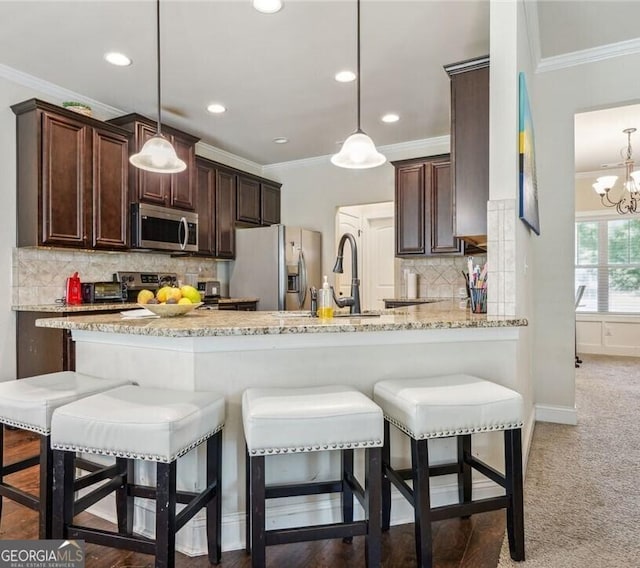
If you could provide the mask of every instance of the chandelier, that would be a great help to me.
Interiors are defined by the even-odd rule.
[[[634,162],[632,158],[631,134],[635,132],[637,128],[628,128],[622,131],[627,135],[628,140],[626,149],[621,148],[621,155],[624,161],[625,176],[619,198],[616,200],[611,194],[611,190],[619,176],[611,175],[599,177],[593,187],[600,196],[603,206],[608,207],[615,207],[617,212],[622,215],[624,214],[640,212],[639,202],[640,198],[640,170],[633,171],[634,167]]]

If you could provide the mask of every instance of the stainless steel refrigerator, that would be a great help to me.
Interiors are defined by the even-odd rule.
[[[255,296],[259,298],[258,310],[310,310],[310,288],[314,286],[319,289],[322,284],[321,261],[321,233],[301,228],[282,225],[273,225],[266,227],[236,229],[236,258],[230,269],[229,293],[231,297],[244,297]]]

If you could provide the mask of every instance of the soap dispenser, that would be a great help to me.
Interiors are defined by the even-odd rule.
[[[321,290],[319,292],[318,313],[318,317],[324,319],[333,318],[333,311],[332,296],[328,281],[326,274],[323,278],[323,282]]]

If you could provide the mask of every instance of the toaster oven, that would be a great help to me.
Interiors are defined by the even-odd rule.
[[[127,297],[126,288],[121,282],[116,282],[111,281],[107,282],[90,282],[81,284],[82,297],[83,303],[97,303],[120,302],[125,301]]]

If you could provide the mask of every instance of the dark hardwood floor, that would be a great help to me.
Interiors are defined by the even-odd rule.
[[[453,519],[434,523],[434,568],[496,568],[505,529],[504,511],[497,511],[473,516],[469,519]],[[267,548],[268,568],[347,568],[364,567],[363,538],[355,538],[353,544],[347,545],[338,540],[323,541],[276,546]],[[416,565],[412,524],[392,527],[383,537],[383,568],[410,568]],[[0,528],[0,539],[36,539],[38,534],[37,514],[4,498]],[[86,568],[153,568],[153,557],[89,544],[87,548]],[[8,463],[38,452],[37,436],[20,431],[11,430],[5,433],[5,462]],[[38,486],[37,467],[13,475],[7,480],[35,494]],[[221,568],[250,568],[250,558],[242,551],[223,552]],[[194,559],[178,553],[176,568],[204,568],[210,566],[205,555]],[[83,512],[79,518],[84,522],[90,521],[95,527],[114,528],[111,524]]]

